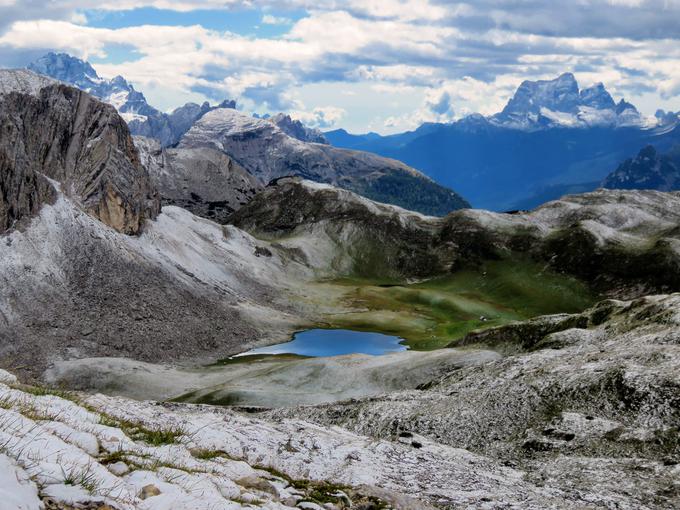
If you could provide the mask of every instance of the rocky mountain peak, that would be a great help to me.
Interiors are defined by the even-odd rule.
[[[135,89],[124,77],[119,75],[109,80],[100,77],[92,66],[87,62],[67,54],[51,52],[28,65],[28,69],[74,86],[114,106],[128,124],[132,134],[159,139],[164,147],[175,144],[197,119],[213,108],[206,102],[202,105],[188,103],[169,114],[164,113],[150,105],[143,94]],[[232,100],[224,100],[217,108],[236,108],[236,103]]]
[[[28,69],[40,74],[54,78],[64,82],[73,84],[83,89],[96,86],[102,81],[93,67],[87,62],[65,53],[60,53],[50,52],[28,65]]]
[[[29,71],[0,71],[0,127],[4,135],[0,140],[0,163],[2,174],[0,210],[0,231],[9,228],[15,223],[36,213],[49,196],[47,178],[59,182],[63,192],[70,197],[88,213],[119,232],[130,234],[139,234],[146,219],[155,217],[159,210],[159,202],[146,170],[141,164],[127,126],[114,109],[80,90],[48,80]]]
[[[622,101],[617,105],[602,82],[581,90],[573,73],[565,73],[552,80],[524,81],[502,111],[490,118],[492,123],[505,127],[528,130],[546,128],[555,126],[568,127],[609,126],[642,126],[646,123],[632,104]]]
[[[291,118],[291,116],[283,113],[279,113],[268,119],[287,134],[299,140],[307,142],[327,144],[329,143],[323,133],[317,129],[306,127],[301,121]]]
[[[617,169],[606,177],[602,183],[602,187],[613,189],[651,189],[665,191],[671,191],[680,189],[680,144],[667,154],[660,154],[654,146],[648,145],[641,149],[637,155],[621,163]]]
[[[605,87],[604,84],[600,82],[588,88],[586,88],[580,91],[580,99],[582,105],[598,109],[611,109],[615,107],[615,102]]]
[[[276,178],[296,175],[316,182],[337,185],[377,201],[396,205],[426,214],[444,215],[469,204],[452,190],[442,187],[416,170],[398,161],[365,152],[340,149],[325,144],[304,142],[288,134],[276,124],[268,119],[256,118],[233,109],[221,108],[207,113],[191,127],[176,146],[180,149],[212,148],[226,153],[238,164],[265,184]]]
[[[567,112],[574,112],[579,103],[579,89],[574,74],[566,73],[553,80],[523,81],[500,115],[507,117],[530,114],[539,114],[542,108],[548,108],[554,111]]]

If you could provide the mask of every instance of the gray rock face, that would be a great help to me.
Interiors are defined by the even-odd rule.
[[[0,149],[0,234],[16,226],[20,221],[34,216],[39,210],[43,203],[51,202],[54,197],[54,191],[50,183],[42,176],[33,171],[26,171],[16,165],[4,149]]]
[[[306,142],[326,144],[330,144],[328,141],[320,130],[307,127],[299,120],[294,120],[288,115],[281,113],[279,113],[268,119],[279,127],[283,131],[290,136],[299,140]]]
[[[47,83],[40,77],[27,71],[0,71],[0,82],[3,86],[0,96],[0,123],[3,135],[0,145],[0,160],[3,164],[4,211],[5,220],[0,223],[7,229],[10,222],[37,211],[40,203],[49,195],[44,179],[48,177],[60,183],[65,193],[73,197],[85,211],[120,232],[128,234],[139,234],[145,219],[155,217],[159,209],[158,199],[145,170],[141,165],[126,125],[113,108],[98,101],[84,92],[64,85]]]
[[[30,218],[38,212],[43,203],[50,203],[54,198],[55,194],[53,188],[44,175],[39,174],[26,158],[18,160],[12,157],[9,144],[4,141],[0,141],[0,235],[9,229],[21,225],[22,221]],[[4,96],[12,92],[30,95],[39,94],[41,88],[57,82],[27,71],[16,70],[0,72],[0,103]],[[8,125],[9,131],[14,129]]]
[[[153,184],[159,191],[163,205],[175,205],[186,209],[197,215],[224,224],[228,215],[247,203],[262,187],[259,181],[222,152],[215,149],[206,148],[200,149],[163,149],[157,140],[136,136],[134,140],[144,166],[148,169]]]
[[[340,149],[325,145],[305,143],[288,135],[273,123],[266,120],[253,118],[231,109],[218,109],[205,114],[184,136],[179,143],[178,148],[199,148],[208,147],[224,151],[244,168],[265,183],[276,178],[293,175],[319,182],[327,183],[351,190],[377,201],[390,203],[428,214],[442,215],[468,205],[462,198],[452,191],[437,184],[419,172],[397,161],[362,152]]]
[[[607,301],[580,315],[541,318],[472,335],[467,343],[490,346],[513,354],[483,365],[460,368],[437,378],[415,390],[330,405],[270,412],[269,417],[304,419],[327,425],[337,425],[378,438],[411,438],[421,436],[430,441],[469,450],[526,472],[525,480],[547,486],[573,503],[564,507],[672,508],[680,497],[677,480],[680,449],[676,432],[680,418],[680,346],[678,342],[680,294],[647,297],[630,302]]]
[[[602,183],[603,188],[618,189],[653,189],[663,191],[672,191],[680,189],[680,145],[676,145],[668,154],[659,154],[653,146],[648,146],[642,149],[636,157],[624,161],[616,170],[606,177]]]

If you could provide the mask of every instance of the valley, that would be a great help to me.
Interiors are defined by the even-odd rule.
[[[304,510],[474,508],[668,508],[680,497],[678,436],[680,243],[680,193],[649,190],[601,190],[563,197],[526,212],[502,213],[465,207],[461,197],[400,162],[299,139],[317,135],[279,117],[277,123],[245,115],[226,104],[204,111],[172,146],[132,134],[115,108],[80,90],[26,70],[0,70],[0,367],[0,463],[11,476],[0,480],[0,489],[23,495],[27,509],[129,509],[298,508]],[[372,200],[399,190],[394,181],[411,190],[391,201]]]
[[[527,260],[488,260],[470,268],[463,268],[448,276],[442,276],[416,283],[389,283],[359,279],[343,279],[332,284],[346,290],[343,299],[352,309],[361,311],[325,316],[324,320],[329,326],[388,333],[402,337],[411,350],[429,350],[445,347],[472,330],[488,328],[541,315],[556,313],[571,313],[581,311],[596,302],[596,295],[584,282],[555,272],[545,265]]]

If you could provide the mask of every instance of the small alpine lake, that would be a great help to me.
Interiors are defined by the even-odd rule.
[[[246,356],[279,355],[295,355],[305,357],[325,357],[355,354],[379,355],[406,350],[406,346],[402,345],[403,339],[395,336],[372,332],[367,332],[342,329],[311,329],[294,334],[292,341],[250,350],[233,357],[232,361]]]

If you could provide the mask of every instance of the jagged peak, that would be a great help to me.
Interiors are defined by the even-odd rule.
[[[292,118],[289,114],[283,113],[278,113],[268,119],[271,122],[280,128],[284,132],[290,136],[302,141],[308,142],[328,144],[328,141],[322,132],[317,129],[305,126],[300,120]]]
[[[580,90],[578,83],[573,73],[566,72],[551,80],[523,81],[505,107],[501,112],[488,118],[491,122],[497,125],[518,129],[537,129],[548,128],[554,125],[569,127],[580,127],[609,125],[616,126],[646,125],[646,121],[641,116],[633,105],[624,101],[617,105],[603,83],[599,82]]]
[[[581,90],[579,95],[581,100],[582,105],[599,109],[611,109],[615,107],[615,103],[612,97],[606,89],[602,82],[598,82],[590,87],[585,88]]]
[[[89,62],[83,60],[66,53],[49,52],[35,61],[30,63],[27,68],[38,73],[55,77],[55,74],[60,74],[68,76],[75,75],[80,75],[84,78],[88,78],[93,81],[100,79],[96,71]]]
[[[623,98],[616,105],[616,110],[617,114],[619,114],[627,110],[633,110],[634,112],[638,112],[637,108],[632,104],[628,102]]]

